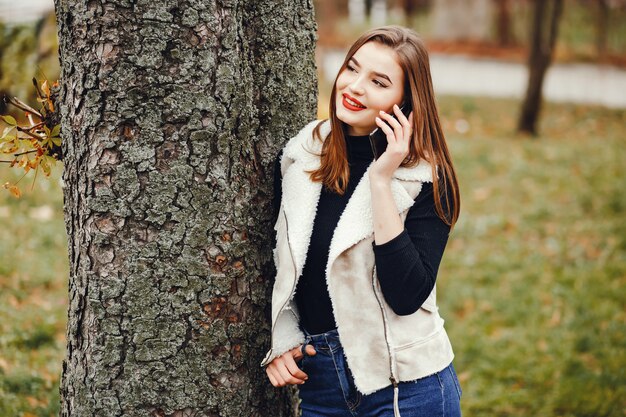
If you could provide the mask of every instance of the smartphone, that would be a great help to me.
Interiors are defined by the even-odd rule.
[[[375,159],[377,159],[385,152],[388,142],[385,132],[380,128],[376,128],[375,130],[371,132],[369,136],[370,142],[374,155]],[[408,119],[408,117],[411,111],[411,107],[410,104],[406,104],[399,108]],[[391,113],[393,117],[397,119],[394,113]]]

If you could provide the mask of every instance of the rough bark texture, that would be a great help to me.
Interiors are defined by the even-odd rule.
[[[548,68],[551,62],[558,32],[558,25],[562,11],[563,0],[535,0],[531,33],[531,40],[528,64],[529,76],[527,88],[518,124],[518,131],[535,135],[537,134],[537,123],[541,108],[543,82]]]
[[[312,0],[230,0],[55,0],[62,67],[61,113],[65,155],[64,194],[70,265],[67,346],[61,385],[62,416],[293,416],[293,389],[274,389],[259,364],[269,344],[269,304],[272,283],[271,164],[281,145],[316,114],[315,25]]]

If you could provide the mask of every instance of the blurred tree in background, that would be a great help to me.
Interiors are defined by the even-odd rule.
[[[39,80],[46,78],[52,83],[58,79],[60,71],[58,55],[58,42],[56,32],[56,23],[54,13],[50,13],[33,24],[8,25],[0,21],[0,114],[5,114],[7,110],[14,111],[16,109],[7,109],[1,97],[5,95],[16,96],[33,107],[38,108],[34,86],[31,80],[35,77]]]
[[[563,0],[535,0],[531,33],[530,48],[528,63],[528,71],[529,75],[526,92],[523,102],[517,131],[537,135],[537,120],[540,113],[542,97],[542,90],[545,74],[552,60],[556,43],[563,5]]]
[[[510,47],[520,45],[530,48],[534,0],[387,0],[385,9],[386,23],[398,23],[412,27],[430,41],[431,50],[435,51],[444,47],[453,52],[465,44],[481,44],[483,49],[474,48],[469,52],[489,54],[491,46]],[[601,61],[622,65],[626,64],[624,53],[626,49],[626,0],[564,0],[561,36],[558,43],[560,51],[555,58],[559,61]],[[364,28],[380,24],[375,15],[376,8],[381,3],[368,0],[315,0],[317,18],[320,25],[320,46],[341,45],[345,48]],[[443,41],[457,45],[444,45]],[[467,45],[461,51],[468,52]]]

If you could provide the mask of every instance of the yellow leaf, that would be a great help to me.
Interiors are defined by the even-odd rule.
[[[50,167],[45,159],[42,159],[40,163],[40,165],[43,171],[46,176],[50,176],[51,170],[50,172]]]
[[[43,156],[45,157],[47,161],[50,165],[51,166],[55,166],[55,165],[57,161],[54,157],[47,155]]]
[[[13,153],[17,151],[18,149],[18,147],[14,145],[12,146],[8,145],[10,144],[5,144],[5,148],[1,151],[4,153]]]
[[[0,139],[5,138],[8,134],[13,128],[14,127],[8,127],[4,129],[3,132],[2,137],[1,135]]]
[[[20,198],[21,194],[21,192],[17,186],[13,185],[8,187],[9,191],[14,197],[19,198]]]
[[[12,126],[16,126],[17,124],[17,123],[16,119],[9,115],[4,115],[6,116],[1,116],[4,121],[8,124]]]
[[[45,80],[42,85],[41,88],[43,92],[44,92],[46,96],[49,96],[50,94],[50,90],[48,85],[48,81],[46,80]]]
[[[54,137],[59,136],[60,130],[62,125],[58,124],[54,126],[50,134],[50,136]]]

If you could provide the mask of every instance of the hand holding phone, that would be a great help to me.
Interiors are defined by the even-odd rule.
[[[388,141],[385,133],[381,128],[377,128],[370,133],[369,137],[375,160],[378,159],[385,151],[388,145]],[[405,104],[399,108],[407,119],[412,110],[410,104]],[[393,117],[397,119],[394,113],[390,113]]]

